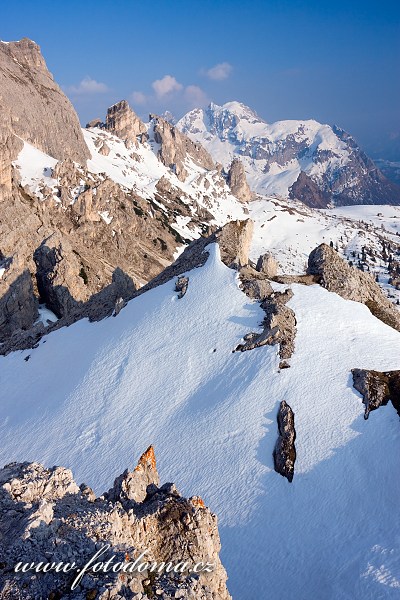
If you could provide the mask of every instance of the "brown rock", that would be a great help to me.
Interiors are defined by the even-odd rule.
[[[147,130],[144,124],[130,107],[126,100],[123,100],[108,108],[106,118],[105,129],[122,139],[128,147],[132,146],[137,147],[138,143],[137,137],[142,134],[145,134]]]
[[[279,436],[276,443],[273,454],[275,471],[288,479],[289,482],[292,482],[294,474],[294,468],[296,457],[296,453],[295,444],[296,434],[294,422],[294,414],[290,406],[285,401],[281,401],[277,417]]]
[[[242,220],[232,221],[223,226],[221,230],[216,235],[220,250],[222,260],[227,266],[237,268],[247,265],[249,261],[249,253],[253,232],[253,220]]]
[[[326,244],[322,244],[311,252],[309,256],[307,274],[319,276],[319,283],[329,291],[337,293],[343,298],[365,304],[374,316],[400,332],[400,313],[384,294],[371,275],[350,266],[345,260],[340,257],[336,251]]]
[[[257,260],[256,270],[264,274],[269,279],[273,279],[277,274],[278,266],[277,262],[271,253],[265,253],[259,257],[258,262]]]
[[[243,202],[247,202],[251,200],[253,195],[248,184],[243,164],[237,157],[232,162],[229,171],[228,170],[227,182],[231,190],[233,195]]]

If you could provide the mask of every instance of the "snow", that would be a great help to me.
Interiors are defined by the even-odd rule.
[[[177,123],[177,127],[195,141],[202,144],[216,161],[228,168],[234,156],[238,156],[244,165],[249,185],[252,190],[260,194],[288,197],[289,189],[297,179],[301,170],[318,180],[324,172],[332,172],[348,163],[349,155],[347,144],[340,139],[329,125],[321,124],[314,120],[284,120],[269,124],[264,121],[248,107],[238,102],[228,102],[221,106],[212,103],[207,110],[196,109],[188,113]],[[285,163],[271,162],[268,167],[266,158],[278,152],[286,145],[290,146],[293,140],[306,145],[307,151],[302,158],[288,159]],[[322,162],[314,161],[313,154],[318,150],[330,150],[332,154]]]
[[[0,278],[1,280],[5,271],[5,268],[0,268]]]
[[[52,178],[52,170],[57,163],[57,160],[44,153],[25,141],[23,147],[17,158],[13,163],[14,166],[20,169],[21,177],[21,185],[26,187],[26,184],[37,198],[43,199],[43,194],[39,189],[45,185],[53,189],[58,183],[56,179]]]
[[[109,488],[117,474],[130,467],[149,444],[154,443],[162,481],[174,481],[185,495],[200,494],[218,515],[222,544],[222,559],[229,575],[228,586],[235,600],[265,598],[290,600],[395,598],[400,584],[399,541],[396,525],[399,519],[399,465],[400,423],[391,404],[372,413],[368,421],[363,420],[363,406],[358,393],[352,388],[350,369],[357,367],[385,370],[400,368],[399,350],[400,334],[374,318],[365,306],[342,299],[318,286],[293,286],[294,296],[290,302],[297,319],[296,349],[289,369],[279,372],[277,347],[265,347],[243,353],[231,353],[246,332],[257,329],[264,315],[258,304],[250,300],[239,290],[237,274],[220,263],[218,246],[212,244],[207,264],[189,273],[189,288],[184,298],[178,300],[173,280],[132,300],[118,317],[93,323],[84,320],[46,336],[38,348],[0,357],[2,404],[0,462],[35,460],[71,467],[79,483],[83,480],[100,492]],[[292,485],[273,471],[272,451],[277,437],[276,415],[279,402],[285,399],[295,411],[297,459]]]
[[[57,321],[58,317],[50,310],[43,304],[44,305],[40,305],[38,311],[39,313],[39,317],[36,323],[41,322],[46,326],[48,325],[48,320],[52,323]]]

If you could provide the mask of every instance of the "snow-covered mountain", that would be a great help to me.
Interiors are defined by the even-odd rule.
[[[256,193],[300,199],[308,205],[321,208],[333,203],[337,205],[360,204],[400,204],[400,187],[386,179],[380,171],[358,146],[350,135],[338,127],[321,124],[313,120],[288,120],[269,124],[264,121],[250,108],[238,102],[229,102],[221,106],[211,103],[207,109],[195,109],[186,114],[177,124],[179,129],[204,146],[219,163],[228,168],[233,158],[238,156],[243,161],[250,186]]]

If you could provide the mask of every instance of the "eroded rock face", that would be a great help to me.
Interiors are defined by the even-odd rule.
[[[281,401],[277,417],[279,436],[276,443],[273,454],[275,471],[288,479],[289,482],[292,482],[294,474],[294,468],[296,457],[296,453],[295,444],[296,434],[294,422],[294,414],[290,406],[285,401]]]
[[[71,158],[77,162],[84,163],[90,154],[82,135],[80,124],[73,106],[55,82],[47,67],[38,45],[29,39],[25,38],[18,42],[0,43],[0,112],[10,116],[12,134],[16,135],[57,159]]]
[[[296,181],[289,189],[289,198],[299,200],[308,206],[314,208],[326,208],[332,200],[331,194],[326,192],[312,179],[303,171],[301,171]]]
[[[149,115],[152,122],[154,138],[155,142],[160,144],[158,155],[163,164],[173,170],[181,181],[185,181],[188,174],[185,168],[184,164],[186,160],[190,159],[196,164],[208,170],[212,170],[216,167],[211,157],[208,153],[200,144],[196,144],[174,126],[162,118],[155,115]]]
[[[29,270],[18,264],[13,264],[12,259],[0,261],[0,267],[5,269],[0,280],[0,342],[4,342],[16,331],[30,329],[38,317],[38,302],[34,293],[31,276]]]
[[[269,279],[273,279],[277,274],[278,268],[278,264],[274,257],[273,257],[271,253],[265,253],[259,257],[258,262],[257,260],[256,270],[264,274]]]
[[[126,100],[123,100],[108,108],[106,118],[105,129],[106,129],[123,140],[128,147],[131,145],[137,148],[138,142],[137,137],[142,134],[145,134],[147,130],[144,124],[130,107]],[[107,149],[103,148],[101,152],[105,153]]]
[[[135,470],[121,475],[109,493],[97,498],[92,490],[83,483],[79,488],[74,481],[70,470],[59,467],[48,469],[37,463],[13,463],[0,470],[0,596],[5,600],[24,600],[40,598],[66,598],[108,600],[112,598],[128,598],[140,600],[151,597],[165,599],[180,598],[189,600],[230,600],[226,585],[226,574],[219,558],[220,544],[216,518],[198,497],[182,498],[173,484],[159,485],[153,450],[151,446],[142,456]],[[123,572],[88,571],[78,584],[75,590],[71,590],[71,584],[78,574],[77,569],[82,567],[107,544],[111,547],[95,560],[105,562],[113,557],[111,565],[121,562],[129,566],[146,550],[139,563],[150,562],[149,566],[141,572],[127,569]],[[180,561],[188,561],[192,567],[199,562],[214,564],[211,573],[162,573],[148,571],[153,562],[172,561],[173,565]],[[76,569],[65,574],[50,571],[37,575],[31,571],[16,574],[12,568],[18,563],[46,561],[76,563]]]
[[[391,371],[383,372],[361,369],[352,369],[353,381],[354,388],[363,396],[363,403],[365,407],[364,419],[368,419],[369,413],[386,404],[390,400],[400,416],[400,371]]]
[[[243,164],[237,157],[232,162],[229,171],[228,170],[227,182],[231,190],[233,195],[243,202],[247,202],[251,200],[253,196],[247,181],[246,175]]]
[[[239,268],[248,264],[249,260],[249,253],[253,232],[253,221],[248,219],[244,220],[232,221],[228,223],[216,234],[216,238],[220,247],[221,259],[228,267]]]
[[[63,244],[68,247],[64,253],[62,241],[50,238],[50,240],[44,240],[34,254],[34,259],[37,269],[36,275],[39,294],[42,301],[60,318],[69,314],[78,308],[80,303],[88,300],[90,296],[85,281],[85,272],[79,261],[67,242]]]
[[[329,291],[337,293],[343,298],[365,304],[374,316],[400,332],[400,313],[390,301],[384,295],[380,288],[371,275],[348,265],[346,261],[338,255],[336,251],[326,244],[322,244],[311,252],[308,262],[308,274],[318,276],[320,284]]]

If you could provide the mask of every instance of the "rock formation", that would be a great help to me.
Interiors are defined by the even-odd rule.
[[[274,257],[273,257],[271,253],[265,253],[259,257],[258,262],[257,260],[256,270],[264,274],[269,279],[273,279],[277,274],[278,268],[278,264]]]
[[[221,259],[227,266],[237,268],[247,265],[249,261],[249,253],[253,230],[253,223],[250,219],[238,221],[232,221],[228,223],[217,233],[216,238],[220,247]]]
[[[354,388],[363,396],[363,402],[365,406],[364,418],[368,419],[369,413],[383,405],[386,405],[390,399],[400,416],[400,371],[393,371],[381,372],[363,369],[352,369],[353,381]]]
[[[127,146],[131,145],[137,148],[138,142],[138,136],[147,132],[147,128],[130,107],[126,100],[122,100],[109,108],[106,116],[105,129],[117,136],[125,142]]]
[[[253,195],[247,182],[246,175],[243,164],[237,157],[232,162],[228,172],[227,179],[228,184],[233,194],[240,200],[244,202],[247,202],[251,200]]]
[[[189,282],[189,278],[184,276],[180,276],[177,280],[175,287],[175,291],[179,292],[178,293],[178,298],[180,299],[186,294],[188,287]]]
[[[155,115],[150,115],[153,127],[153,133],[155,142],[160,145],[158,155],[163,164],[171,169],[177,176],[179,180],[185,181],[188,173],[185,167],[185,161],[190,159],[196,164],[208,170],[215,170],[215,165],[211,157],[208,153],[200,144],[196,144],[174,126],[162,118]]]
[[[182,498],[173,484],[168,483],[160,487],[152,446],[142,456],[135,470],[121,475],[107,494],[97,498],[92,490],[85,484],[78,486],[74,481],[70,470],[60,467],[48,469],[37,463],[12,463],[0,470],[0,550],[1,554],[0,575],[0,596],[5,600],[24,600],[40,598],[61,599],[66,598],[107,600],[121,598],[141,600],[150,598],[173,599],[230,600],[226,585],[226,574],[219,558],[220,544],[216,518],[198,497]],[[76,563],[68,573],[49,571],[36,574],[33,570],[14,572],[17,563]],[[170,561],[174,567],[177,563],[188,562],[187,569],[200,562],[212,564],[211,572],[174,572],[158,571],[159,565]],[[88,569],[81,577],[76,569],[81,568],[100,550],[96,563],[111,560],[108,571]],[[78,576],[78,580],[74,591],[70,586]],[[110,568],[121,562],[119,570]],[[136,570],[139,565],[144,565],[141,571]]]
[[[294,468],[296,457],[296,453],[295,444],[296,434],[294,422],[294,414],[290,406],[285,401],[281,401],[277,417],[279,435],[273,453],[275,471],[288,479],[289,482],[292,482],[294,474]]]
[[[11,132],[53,157],[59,159],[70,158],[78,162],[83,163],[91,156],[85,143],[78,118],[72,105],[54,81],[41,54],[39,46],[26,37],[18,42],[0,43],[0,113],[10,116]]]
[[[337,293],[344,298],[365,304],[374,316],[400,332],[400,313],[384,294],[371,275],[351,266],[332,248],[326,244],[322,244],[311,252],[308,262],[307,274],[319,276],[319,283],[329,291]]]

